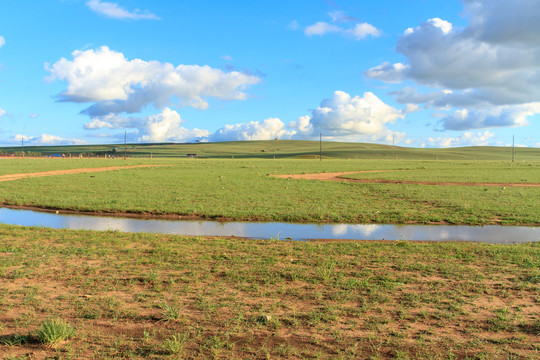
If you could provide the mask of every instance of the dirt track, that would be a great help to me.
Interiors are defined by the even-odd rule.
[[[26,178],[43,177],[48,176],[63,175],[84,173],[109,171],[134,168],[145,167],[164,166],[162,165],[134,165],[130,166],[116,166],[110,167],[88,168],[77,169],[61,170],[43,172],[27,173],[16,174],[0,175],[0,182],[5,181],[11,181]]]
[[[399,171],[405,171],[403,170],[372,170],[368,171],[345,172],[327,173],[300,174],[286,175],[275,175],[276,177],[283,178],[329,181],[351,182],[360,183],[373,183],[396,184],[436,185],[441,186],[474,186],[497,187],[540,187],[540,183],[498,183],[476,182],[441,182],[419,181],[394,180],[382,179],[354,179],[344,178],[340,176],[351,174],[384,172]]]

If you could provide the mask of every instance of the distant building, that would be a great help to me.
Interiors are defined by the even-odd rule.
[[[187,154],[187,157],[190,158],[194,158],[198,155],[196,154]]]

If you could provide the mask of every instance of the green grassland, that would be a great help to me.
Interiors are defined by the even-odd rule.
[[[540,290],[540,243],[505,245],[440,242],[292,242],[66,230],[0,225],[0,360],[61,359],[540,359]],[[0,159],[0,175],[130,165],[155,165],[159,166],[0,181],[0,204],[111,213],[200,216],[207,219],[367,223],[540,224],[540,187],[440,186],[339,182],[277,178],[271,175],[378,170],[400,170],[391,172],[348,174],[353,178],[453,182],[540,183],[539,149],[520,149],[513,164],[508,148],[406,149],[360,144],[328,144],[323,162],[317,159],[318,143],[274,141],[237,143],[133,146],[130,159]],[[186,159],[182,152],[199,154],[200,159]]]
[[[71,154],[75,157],[79,154],[98,154],[102,156],[106,154],[121,157],[125,155],[129,157],[184,157],[188,154],[195,154],[199,157],[212,158],[259,158],[263,159],[284,158],[319,158],[321,145],[318,141],[279,140],[270,141],[245,141],[210,143],[163,144],[139,144],[47,146],[4,147],[0,150],[9,153],[28,151],[44,155],[57,154]],[[323,158],[343,159],[372,159],[445,160],[512,160],[512,149],[508,147],[468,147],[433,149],[403,147],[362,143],[327,142],[322,141],[322,148]],[[540,148],[516,148],[515,157],[516,161],[540,160]]]
[[[493,245],[477,243],[349,242],[290,242],[200,238],[160,235],[58,230],[0,225],[0,359],[275,359],[536,359],[540,357],[539,337],[540,333],[539,309],[540,243],[513,245]]]
[[[260,221],[376,223],[527,224],[537,226],[540,222],[540,188],[464,186],[434,186],[399,184],[364,184],[275,178],[270,175],[375,170],[403,170],[384,173],[358,174],[363,178],[415,179],[442,181],[455,180],[466,182],[472,181],[507,182],[540,182],[540,167],[538,162],[530,162],[414,160],[350,160],[236,159],[5,159],[0,161],[0,175],[64,169],[143,164],[165,165],[157,167],[128,169],[107,172],[64,175],[0,182],[0,203],[7,205],[113,213],[198,216],[206,219]]]

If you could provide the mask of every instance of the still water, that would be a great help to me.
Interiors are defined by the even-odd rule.
[[[86,230],[111,230],[125,232],[138,232],[172,234],[200,236],[232,236],[262,239],[302,240],[319,239],[386,240],[445,241],[471,241],[491,243],[506,244],[540,241],[540,227],[502,226],[457,226],[435,225],[389,225],[367,224],[304,224],[284,223],[228,222],[172,220],[144,219],[123,218],[102,216],[59,214],[14,209],[0,208],[0,223],[15,225]]]

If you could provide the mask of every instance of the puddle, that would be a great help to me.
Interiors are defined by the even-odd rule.
[[[406,225],[352,224],[305,224],[283,223],[229,222],[170,220],[120,218],[114,217],[46,213],[36,211],[0,208],[0,223],[15,225],[86,230],[157,233],[199,236],[232,236],[262,239],[300,240],[321,239],[384,240],[447,241],[470,241],[503,244],[509,244],[540,241],[540,227],[504,226],[493,225],[489,226]]]

